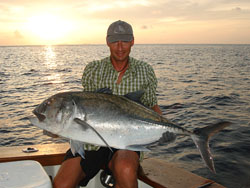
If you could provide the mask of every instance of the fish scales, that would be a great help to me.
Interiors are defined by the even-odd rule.
[[[93,104],[92,105],[98,106],[97,101],[101,102],[100,103],[99,107],[105,103],[104,101],[107,101],[109,108],[111,105],[109,104],[113,104],[116,108],[117,110],[122,111],[127,114],[136,119],[140,118],[151,123],[160,125],[165,127],[166,131],[172,132],[175,133],[188,135],[193,133],[189,132],[191,131],[186,130],[181,127],[176,125],[154,111],[153,110],[146,107],[128,99],[122,96],[118,97],[114,95],[98,93],[88,92],[85,93],[81,92],[80,93],[76,93],[76,96],[79,96],[82,101],[83,97],[85,101],[87,99],[89,104],[91,99],[93,100]]]
[[[142,105],[141,105],[122,96],[117,97],[117,96],[109,94],[96,93],[90,92],[78,92],[80,93],[75,93],[76,95],[77,96],[85,98],[86,100],[93,99],[105,100],[108,101],[113,104],[119,105],[119,109],[120,108],[131,115],[133,115],[135,114],[140,117],[150,119],[157,121],[163,121],[163,117],[158,115],[157,113],[152,110],[147,108]],[[168,120],[164,120],[167,121],[168,123]]]

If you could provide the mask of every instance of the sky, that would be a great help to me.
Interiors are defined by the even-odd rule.
[[[125,0],[41,0],[0,0],[0,46],[11,45],[42,45],[65,44],[106,44],[105,38],[108,26],[113,22],[118,20],[122,20],[131,24],[134,31],[135,43],[140,44],[250,44],[250,0]]]

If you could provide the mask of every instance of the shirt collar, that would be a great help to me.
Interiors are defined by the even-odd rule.
[[[136,73],[135,65],[134,62],[134,58],[130,57],[129,58],[129,66],[125,73],[126,76],[126,74],[131,72],[132,73]],[[116,72],[118,73],[114,68],[111,62],[111,61],[110,57],[107,57],[106,60],[107,65],[109,69],[111,69]]]

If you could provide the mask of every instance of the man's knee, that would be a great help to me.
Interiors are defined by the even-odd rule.
[[[112,170],[115,180],[117,188],[136,188],[138,187],[137,178],[138,177],[137,174],[139,166],[139,158],[137,154],[136,155],[133,156],[133,155],[127,158],[128,157],[118,157],[115,163],[113,163]],[[137,155],[137,158],[136,156]]]
[[[53,188],[69,188],[75,185],[72,185],[72,182],[68,181],[66,180],[68,179],[59,180],[61,179],[54,179],[53,184]]]
[[[137,177],[137,173],[139,165],[139,157],[137,153],[131,151],[125,152],[126,151],[122,151],[116,155],[112,161],[112,163],[111,168],[115,176],[116,175],[123,176],[127,178],[131,177]]]
[[[79,157],[75,157],[77,158],[72,158],[67,160],[63,162],[54,179],[53,184],[53,188],[75,188],[78,184],[85,176],[85,175],[81,168],[80,163],[81,158]]]
[[[131,161],[122,160],[124,161],[120,161],[117,165],[115,165],[114,169],[119,172],[126,175],[133,174],[135,174],[137,171],[138,167],[137,163],[131,163]]]

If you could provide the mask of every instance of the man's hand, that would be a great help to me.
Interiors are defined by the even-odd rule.
[[[163,133],[161,139],[160,137],[159,142],[160,144],[164,143],[167,143],[175,141],[176,137],[177,136],[173,133],[169,132],[164,132],[166,133]],[[157,105],[156,105],[152,107],[153,110],[159,114],[162,115],[162,112],[159,106]]]
[[[166,132],[164,133],[163,133],[161,138],[159,140],[160,145],[161,144],[165,143],[169,143],[175,141],[176,137],[176,135],[174,133],[170,132]]]

